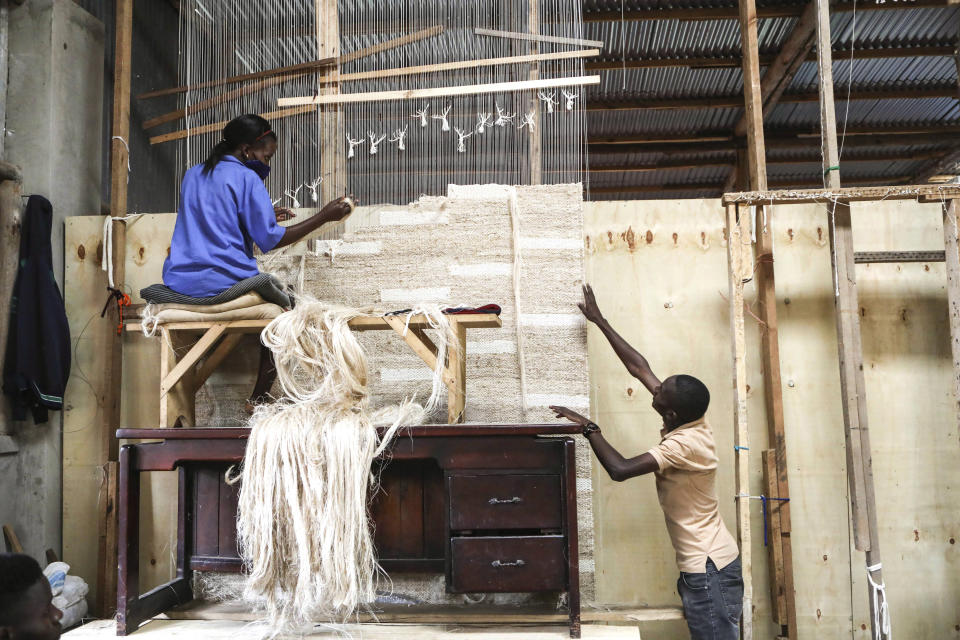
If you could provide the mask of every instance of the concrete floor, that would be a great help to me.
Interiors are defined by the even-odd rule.
[[[455,638],[459,640],[567,640],[569,636],[566,626],[512,626],[438,624],[434,625],[400,624],[358,624],[354,625],[332,625],[326,630],[317,628],[317,632],[303,638],[331,639],[349,637],[371,640],[397,640],[404,639],[431,640],[445,638]],[[261,629],[249,622],[225,620],[151,620],[130,637],[146,640],[201,638],[205,640],[257,640],[262,637]],[[634,626],[583,625],[582,640],[640,640],[639,630]],[[63,635],[71,640],[104,640],[117,637],[114,620],[98,620]]]

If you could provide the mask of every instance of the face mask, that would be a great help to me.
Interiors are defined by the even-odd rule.
[[[249,160],[244,163],[246,167],[252,170],[264,181],[270,173],[271,167],[259,160],[255,159],[253,160]]]

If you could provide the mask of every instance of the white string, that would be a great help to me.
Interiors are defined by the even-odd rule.
[[[127,183],[129,183],[129,177],[131,172],[130,153],[129,147],[127,143],[122,136],[112,136],[111,140],[118,140],[122,143],[126,150],[127,156]]]
[[[143,214],[136,214],[136,213],[120,217],[106,216],[104,221],[102,233],[102,241],[103,247],[101,263],[101,269],[107,273],[108,284],[111,289],[115,289],[114,276],[114,272],[112,248],[113,222],[119,222],[134,219]]]
[[[881,580],[879,584],[873,580],[872,572],[882,570],[882,562],[877,564],[866,567],[867,577],[871,587],[874,616],[872,629],[873,637],[877,640],[881,640],[884,636],[889,640],[891,637],[891,623],[888,603],[885,591],[885,583]]]

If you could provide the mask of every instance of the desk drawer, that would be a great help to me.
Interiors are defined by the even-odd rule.
[[[454,475],[449,478],[450,529],[454,531],[465,530],[524,529],[560,529],[562,525],[562,508],[560,476],[556,475]]]
[[[451,542],[451,580],[450,591],[455,592],[526,592],[562,590],[566,588],[567,567],[564,536],[475,537],[453,538]]]

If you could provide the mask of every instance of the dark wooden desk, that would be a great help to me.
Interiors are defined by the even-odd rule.
[[[411,427],[394,440],[388,459],[382,460],[380,490],[371,503],[379,561],[386,571],[443,572],[449,593],[567,591],[571,637],[580,638],[580,616],[574,439],[568,437],[546,438],[539,436],[577,434],[581,428],[571,424],[545,425],[430,425]],[[117,635],[132,633],[144,621],[172,607],[192,600],[191,575],[192,571],[241,571],[236,539],[237,487],[224,483],[225,468],[243,460],[248,428],[194,428],[190,429],[120,429],[116,437],[123,439],[157,439],[161,441],[123,445],[120,452]],[[139,526],[140,472],[179,470],[177,570],[175,579],[142,595],[139,591]]]

